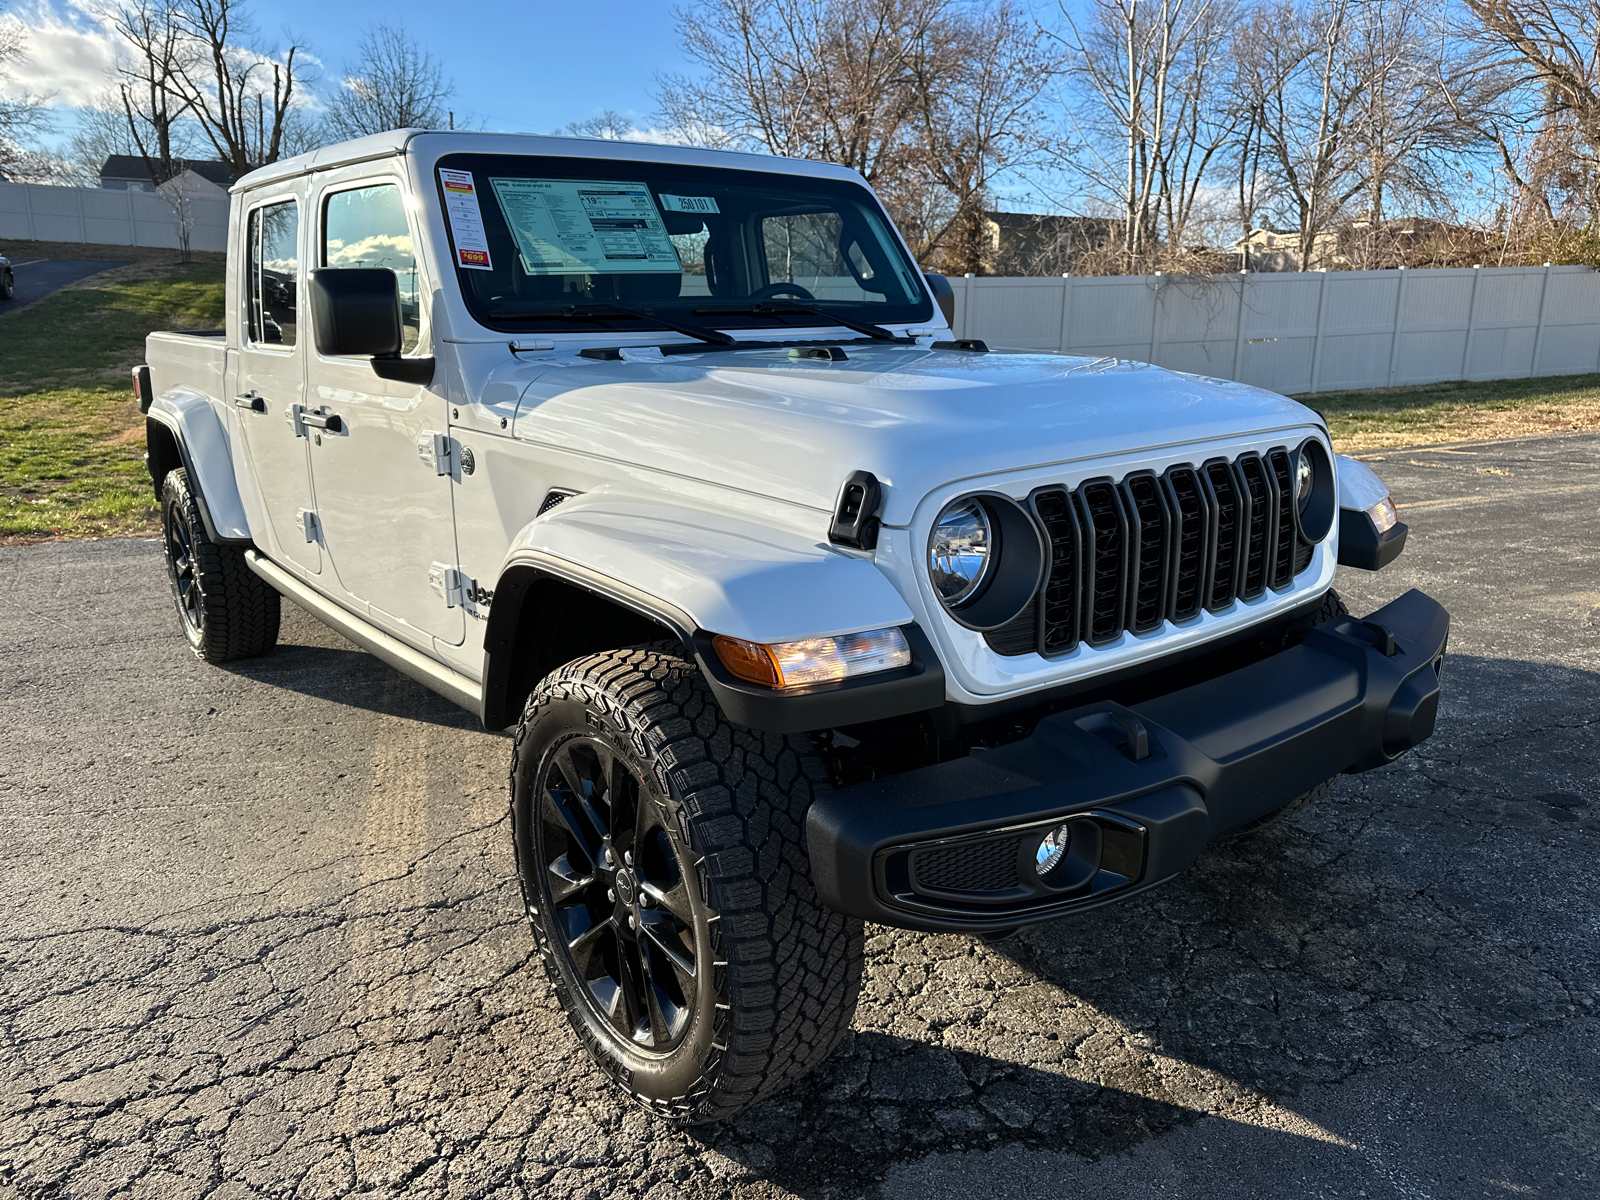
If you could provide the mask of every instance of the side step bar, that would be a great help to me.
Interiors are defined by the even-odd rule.
[[[467,677],[440,664],[320,595],[252,549],[244,552],[248,567],[279,592],[318,618],[331,628],[397,670],[482,719],[482,691],[480,685]]]

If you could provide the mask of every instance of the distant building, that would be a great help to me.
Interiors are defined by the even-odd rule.
[[[1104,217],[988,212],[985,216],[990,255],[996,271],[1002,273],[1052,273],[1070,270],[1072,260],[1105,248],[1112,242],[1114,221]]]
[[[105,189],[147,191],[155,191],[153,180],[161,175],[159,163],[154,160],[132,155],[110,155],[100,169],[100,186]],[[216,160],[180,160],[174,160],[175,175],[194,175],[194,181],[185,181],[185,191],[192,192],[203,190],[201,185],[209,185],[219,194],[225,194],[237,177],[230,164]]]
[[[1413,216],[1388,219],[1377,223],[1363,217],[1321,230],[1314,235],[1307,269],[1386,269],[1402,266],[1456,266],[1481,261],[1486,247],[1485,236],[1480,230],[1431,218]],[[1232,245],[1245,269],[1257,271],[1299,271],[1303,239],[1299,231],[1258,227]]]

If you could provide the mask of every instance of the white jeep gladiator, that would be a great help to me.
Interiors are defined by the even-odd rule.
[[[1416,590],[1358,620],[1330,589],[1338,562],[1378,570],[1407,535],[1375,474],[1333,453],[1324,421],[1299,403],[1254,388],[1117,360],[1002,353],[952,337],[949,284],[922,271],[864,180],[844,167],[713,151],[545,137],[402,131],[333,146],[252,172],[233,186],[224,331],[153,334],[136,376],[175,606],[194,653],[216,663],[270,652],[283,595],[511,740],[511,829],[526,911],[551,982],[587,1050],[627,1093],[671,1121],[725,1118],[819,1065],[850,1025],[863,969],[863,923],[990,936],[1134,895],[1181,872],[1211,840],[1268,818],[1346,773],[1386,764],[1433,732],[1449,616]]]

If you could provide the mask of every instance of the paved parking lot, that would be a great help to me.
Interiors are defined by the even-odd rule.
[[[125,264],[122,260],[100,260],[48,259],[13,257],[12,264],[16,287],[14,297],[9,300],[0,299],[0,314],[22,307],[46,296],[71,283]],[[4,253],[4,246],[0,244],[0,253]]]
[[[0,550],[0,1162],[0,1198],[251,1196],[831,1197],[1146,1196],[1593,1196],[1600,1193],[1600,805],[1600,436],[1581,435],[1368,456],[1393,486],[1414,541],[1389,571],[1339,582],[1358,613],[1416,585],[1444,600],[1455,619],[1440,732],[1417,756],[1342,784],[1287,827],[1210,852],[1181,880],[1121,907],[1036,928],[1005,944],[874,930],[857,1028],[818,1075],[727,1127],[679,1133],[618,1102],[588,1067],[548,991],[518,914],[504,811],[507,741],[290,609],[277,655],[230,670],[202,666],[184,648],[169,609],[156,542],[113,541]]]

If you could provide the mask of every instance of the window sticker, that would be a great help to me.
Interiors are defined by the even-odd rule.
[[[697,214],[717,214],[721,213],[714,197],[683,196],[662,194],[658,197],[663,211],[670,211]]]
[[[491,184],[514,237],[527,275],[681,272],[679,260],[647,186],[641,183],[490,177]]]
[[[483,224],[472,172],[439,168],[439,174],[445,197],[447,214],[455,244],[458,266],[471,269],[492,270],[489,248]]]

